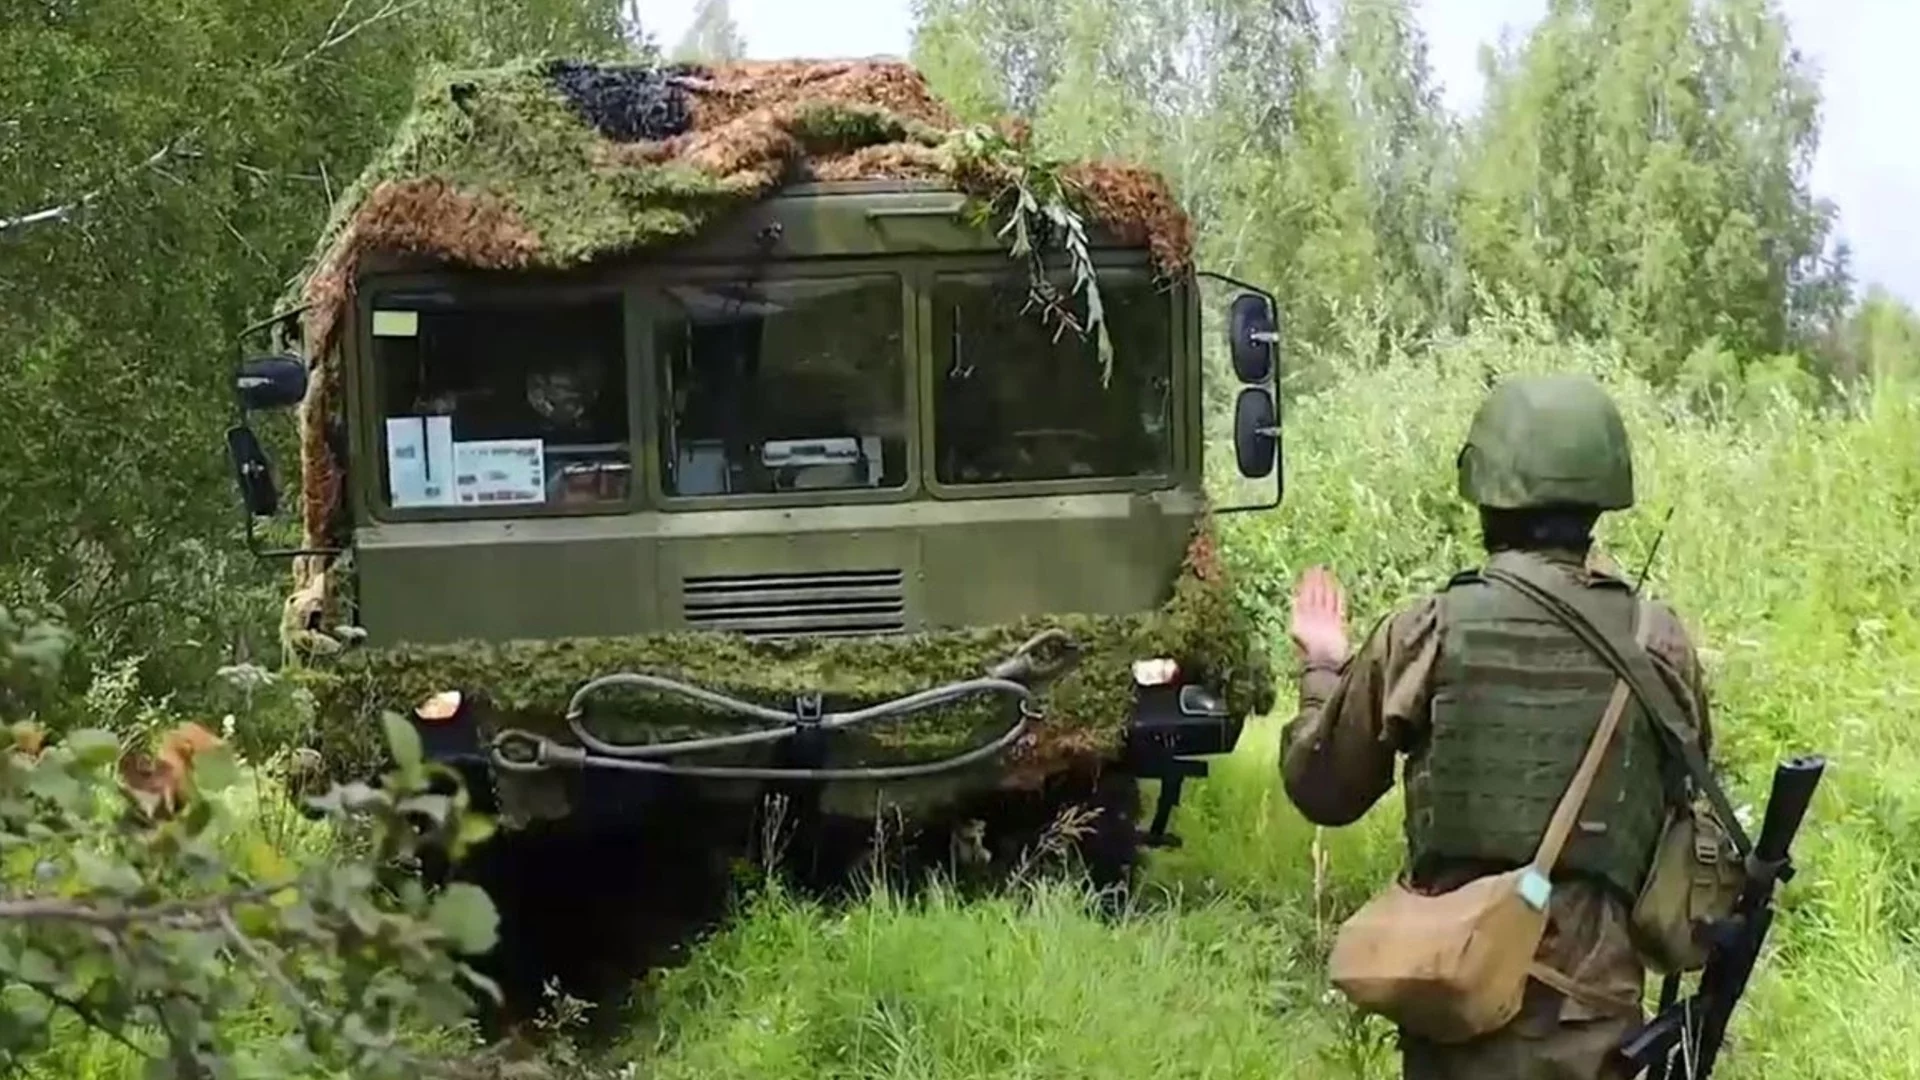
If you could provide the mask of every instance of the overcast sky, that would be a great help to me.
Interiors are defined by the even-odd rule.
[[[1821,71],[1824,114],[1821,145],[1813,173],[1814,188],[1839,206],[1839,231],[1853,245],[1856,275],[1863,284],[1879,282],[1911,303],[1920,303],[1920,149],[1907,109],[1919,107],[1920,75],[1904,74],[1920,34],[1920,0],[1782,0],[1796,43]],[[910,42],[909,0],[730,0],[731,11],[753,58],[906,55]],[[1518,34],[1545,12],[1545,0],[1417,0],[1431,49],[1431,62],[1452,107],[1465,113],[1475,107],[1479,94],[1477,49],[1509,27]],[[690,22],[696,0],[638,0],[639,15],[664,47],[672,48]]]

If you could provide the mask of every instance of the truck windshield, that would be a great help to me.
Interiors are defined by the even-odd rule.
[[[562,299],[543,297],[455,301],[445,295],[389,293],[375,301],[371,336],[377,400],[385,421],[379,433],[385,492],[394,508],[447,507],[479,510],[516,506],[592,507],[624,502],[630,488],[631,462],[621,303],[617,297]]]
[[[941,275],[934,287],[935,458],[937,479],[948,485],[1158,476],[1171,473],[1171,306],[1146,273],[1102,269],[1099,286],[1115,359],[1110,383],[1104,386],[1095,339],[1042,320],[1030,305],[1028,275],[1023,270],[996,275]],[[1063,295],[1071,293],[1072,279],[1062,276],[1055,283]]]
[[[758,494],[793,491],[899,488],[907,481],[903,289],[898,276],[878,274],[854,277],[694,282],[665,286],[653,330],[662,411],[661,454],[666,494],[679,496]]]

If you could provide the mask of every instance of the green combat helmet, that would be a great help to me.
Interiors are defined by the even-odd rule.
[[[1635,502],[1629,439],[1618,409],[1598,382],[1588,376],[1556,374],[1513,377],[1495,387],[1477,411],[1457,462],[1460,495],[1478,506],[1494,509],[1515,509],[1579,504],[1604,510],[1626,509]]]

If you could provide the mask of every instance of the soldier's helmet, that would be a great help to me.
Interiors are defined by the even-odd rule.
[[[1457,462],[1460,495],[1476,505],[1493,509],[1584,507],[1605,511],[1628,508],[1634,503],[1633,471],[1628,436],[1618,408],[1598,382],[1584,375],[1553,374],[1512,377],[1495,386],[1477,411]]]

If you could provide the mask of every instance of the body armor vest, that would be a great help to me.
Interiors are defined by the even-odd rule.
[[[1405,783],[1405,828],[1414,879],[1418,882],[1448,863],[1480,863],[1512,868],[1530,861],[1608,705],[1617,677],[1610,667],[1551,614],[1517,591],[1470,572],[1457,576],[1440,596],[1438,632],[1442,635],[1432,685],[1430,735],[1408,758]],[[1631,697],[1554,876],[1577,874],[1607,882],[1631,902],[1643,883],[1664,821],[1666,777],[1654,721],[1635,697]],[[1596,628],[1630,638],[1638,601],[1624,583],[1602,580],[1585,587],[1604,593]],[[1527,557],[1503,553],[1494,562]]]

